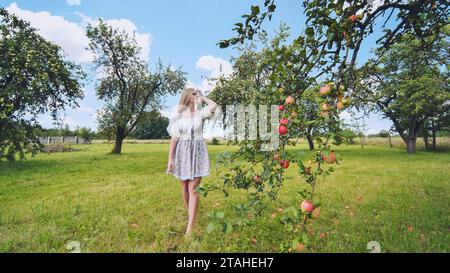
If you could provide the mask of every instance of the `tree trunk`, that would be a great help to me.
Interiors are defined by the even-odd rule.
[[[315,146],[314,148],[314,143],[310,134],[307,134],[307,138],[306,136],[309,146],[309,148],[311,151],[314,150]]]
[[[113,150],[112,152],[116,154],[120,154],[121,153],[122,145],[123,141],[125,137],[125,128],[121,127],[118,127],[117,130],[116,134],[116,138]]]
[[[410,125],[408,132],[407,143],[407,152],[410,153],[416,153],[416,145],[418,132],[420,127],[420,123],[416,120],[412,119],[414,120],[411,120]]]
[[[408,137],[407,148],[408,153],[416,153],[416,140],[418,140],[414,137]]]
[[[359,136],[360,140],[360,144],[362,149],[364,149],[365,143],[365,135],[361,135]]]
[[[436,138],[436,130],[434,122],[432,122],[432,148],[434,151],[437,147]]]
[[[428,134],[425,133],[423,137],[425,147],[428,151],[429,147]]]
[[[391,138],[391,134],[389,132],[388,136],[389,146],[391,149],[393,147]]]

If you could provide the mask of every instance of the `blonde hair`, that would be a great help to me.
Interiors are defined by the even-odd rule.
[[[181,95],[178,106],[178,111],[179,113],[183,111],[188,107],[190,98],[193,92],[198,91],[194,88],[188,88],[184,89]]]

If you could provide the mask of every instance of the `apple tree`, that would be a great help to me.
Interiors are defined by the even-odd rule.
[[[38,114],[50,113],[55,121],[59,112],[68,107],[78,107],[78,100],[84,97],[82,86],[85,75],[80,66],[66,59],[62,50],[59,46],[48,41],[39,35],[37,30],[31,27],[29,23],[20,19],[3,8],[0,8],[0,159],[14,160],[18,157],[23,160],[26,154],[36,155],[42,147],[35,132],[39,125],[37,118]]]
[[[90,40],[89,47],[95,57],[94,62],[97,67],[101,69],[101,78],[96,88],[98,98],[106,102],[101,112],[99,123],[102,131],[114,132],[115,144],[112,152],[121,154],[123,140],[131,133],[146,111],[157,109],[162,105],[162,100],[167,93],[174,95],[186,85],[185,73],[178,69],[174,70],[169,66],[165,66],[159,61],[156,66],[156,72],[150,72],[147,63],[139,57],[140,49],[135,37],[112,27],[100,19],[98,25],[88,25],[87,30],[87,35]]]
[[[361,79],[357,84],[358,92],[353,96],[357,99],[359,107],[380,111],[385,117],[391,120],[396,131],[406,144],[408,153],[415,153],[417,138],[421,130],[426,132],[428,126],[432,127],[440,117],[449,111],[450,93],[448,79],[450,75],[447,68],[450,63],[450,49],[448,41],[449,36],[444,32],[436,39],[437,43],[425,48],[414,37],[405,37],[403,41],[392,46],[378,61],[379,65],[374,65],[372,61],[367,62],[358,72]]]

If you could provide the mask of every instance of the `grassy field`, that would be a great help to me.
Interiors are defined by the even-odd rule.
[[[0,252],[67,252],[66,244],[71,241],[80,242],[82,251],[87,252],[275,252],[284,234],[283,227],[269,216],[257,220],[256,224],[226,235],[219,233],[207,233],[208,212],[218,209],[231,213],[228,206],[240,200],[240,194],[234,194],[228,199],[220,193],[213,193],[201,200],[194,240],[184,241],[183,236],[187,216],[182,199],[180,186],[176,178],[165,174],[168,144],[125,144],[121,156],[109,154],[111,145],[99,144],[72,146],[83,150],[70,153],[42,154],[23,162],[0,162]],[[336,151],[344,159],[333,175],[323,181],[319,181],[318,196],[321,202],[322,214],[319,219],[310,222],[308,252],[367,252],[366,246],[369,241],[379,241],[383,252],[448,252],[450,248],[450,157],[449,151],[429,152],[421,150],[416,155],[409,155],[401,148],[388,148],[381,145],[371,145],[362,150],[358,145],[337,147]],[[300,182],[295,165],[287,171],[287,180],[276,203],[272,204],[272,210],[298,204],[293,195]],[[216,154],[226,150],[231,151],[237,147],[208,145],[211,162],[211,175],[205,178],[204,183],[218,178],[214,162]],[[303,143],[294,148],[307,157],[309,152]],[[256,245],[250,242],[253,235],[257,240]],[[319,238],[320,233],[326,234],[326,238]]]

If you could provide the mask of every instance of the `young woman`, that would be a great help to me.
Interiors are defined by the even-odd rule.
[[[199,193],[195,191],[201,181],[202,177],[209,175],[210,167],[208,153],[206,143],[203,137],[203,121],[211,117],[211,114],[217,109],[217,104],[213,101],[203,96],[202,92],[192,88],[188,88],[183,91],[175,114],[170,120],[167,130],[171,137],[167,170],[167,174],[172,174],[181,181],[182,190],[184,201],[189,216],[185,235],[190,236],[196,216],[199,203]],[[208,103],[207,107],[201,108],[203,102]]]

